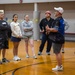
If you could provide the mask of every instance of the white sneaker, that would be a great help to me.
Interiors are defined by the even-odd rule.
[[[36,59],[37,59],[36,55],[34,55],[33,58]]]
[[[62,53],[64,53],[64,49],[62,49]]]
[[[21,58],[17,56],[16,56],[18,60],[21,60]]]
[[[20,60],[22,59],[17,56],[13,56],[15,57],[12,59],[16,61]]]
[[[26,55],[26,58],[29,58],[29,55]]]
[[[62,66],[57,66],[54,68],[51,69],[54,71],[62,71],[63,70],[63,66],[61,65]]]

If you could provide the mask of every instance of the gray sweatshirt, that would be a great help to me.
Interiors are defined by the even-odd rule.
[[[26,22],[25,20],[21,23],[21,27],[22,35],[25,36],[32,36],[33,34],[33,22],[31,21]],[[30,31],[25,31],[25,29],[29,30]]]

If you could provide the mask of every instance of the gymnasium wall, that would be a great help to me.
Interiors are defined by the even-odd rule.
[[[0,4],[6,4],[17,3],[21,3],[19,2],[26,3],[32,3],[39,2],[37,3],[44,2],[61,2],[65,1],[63,2],[70,1],[75,1],[75,0],[0,0]]]
[[[54,12],[53,8],[55,7],[59,7],[59,6],[63,7],[65,11],[63,15],[63,16],[67,21],[69,24],[70,25],[68,30],[65,32],[70,33],[75,33],[75,2],[50,2],[46,3],[38,3],[38,10],[39,10],[41,14],[40,13],[41,17],[40,15],[40,21],[43,17],[44,19],[44,14],[46,10],[51,10],[52,14],[53,19],[54,17]],[[5,18],[8,18],[8,22],[10,23],[12,19],[12,15],[15,13],[18,14],[19,20],[20,23],[24,18],[24,15],[28,14],[29,15],[31,20],[33,20],[33,14],[34,8],[34,4],[32,3],[28,4],[26,3],[24,4],[6,4],[2,5],[4,4],[0,4],[0,9],[4,9],[5,11]]]
[[[0,4],[8,4],[15,3],[19,3],[20,0],[0,0]]]

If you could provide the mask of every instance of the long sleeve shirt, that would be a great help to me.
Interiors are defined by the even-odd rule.
[[[12,35],[13,37],[17,37],[22,36],[20,26],[18,22],[11,22],[10,26],[11,26]]]
[[[24,35],[27,36],[33,35],[33,22],[31,21],[26,22],[25,19],[21,24],[21,29],[23,37]],[[25,31],[26,28],[28,31]]]
[[[50,18],[49,22],[45,17],[44,19],[42,19],[39,25],[41,30],[44,30],[44,34],[46,31],[45,27],[48,25],[50,27],[51,27],[54,20],[55,19]]]
[[[5,20],[0,20],[0,41],[2,41],[6,39],[8,39],[8,31],[10,30],[10,26],[8,24]]]

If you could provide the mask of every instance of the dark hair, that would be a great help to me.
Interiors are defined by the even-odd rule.
[[[16,15],[18,14],[14,14],[13,17],[12,21],[14,21],[14,19],[15,15]]]

